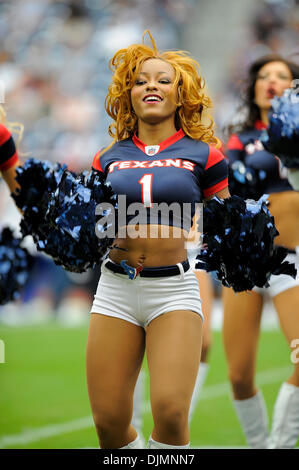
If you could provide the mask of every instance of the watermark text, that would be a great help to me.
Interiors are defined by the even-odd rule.
[[[144,203],[135,202],[128,205],[126,195],[118,195],[117,210],[111,203],[102,203],[97,206],[95,214],[101,216],[97,222],[95,229],[96,236],[101,239],[108,237],[109,238],[126,238],[128,237],[133,239],[140,238],[182,238],[182,228],[187,239],[192,222],[193,215],[198,213],[196,231],[203,232],[203,203],[183,203],[173,202],[169,204],[164,202],[158,203],[152,203],[150,207],[145,207]]]
[[[293,350],[294,347],[294,349],[291,353],[290,358],[291,356],[291,361],[294,365],[295,364],[299,363],[299,338],[297,339],[293,339],[290,344],[290,346]]]

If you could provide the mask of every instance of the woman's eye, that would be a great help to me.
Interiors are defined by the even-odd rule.
[[[136,80],[134,84],[138,86],[146,84],[146,81],[144,80]],[[169,84],[172,82],[168,79],[161,79],[160,78],[159,83],[164,84]]]
[[[285,80],[289,80],[289,77],[285,75],[280,74],[282,75],[277,75],[277,78],[280,79]],[[261,80],[267,79],[270,77],[267,75],[260,75],[259,74],[258,79],[263,79]]]

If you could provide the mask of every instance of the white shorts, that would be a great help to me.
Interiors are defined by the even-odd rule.
[[[200,293],[197,279],[191,268],[183,274],[165,277],[146,278],[138,276],[134,280],[130,280],[127,275],[115,273],[108,269],[103,261],[101,275],[90,313],[97,313],[122,319],[144,328],[155,318],[165,313],[176,310],[191,310],[200,315],[203,321],[201,305]]]
[[[269,282],[270,286],[268,288],[264,288],[254,287],[253,291],[258,293],[262,295],[266,294],[272,298],[281,293],[289,289],[299,285],[299,252],[297,248],[297,253],[292,254],[288,254],[285,260],[291,263],[294,263],[297,270],[297,275],[296,279],[295,279],[288,275],[283,274],[277,275],[271,275]]]

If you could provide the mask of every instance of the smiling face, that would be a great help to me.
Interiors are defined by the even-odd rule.
[[[177,100],[177,89],[172,87],[175,79],[175,72],[172,66],[168,63],[159,59],[147,59],[142,65],[131,91],[131,100],[133,109],[139,120],[151,124],[157,124],[161,122],[169,120],[174,122],[175,114],[177,107],[175,103]]]
[[[291,87],[291,83],[293,78],[290,70],[288,66],[283,62],[277,61],[273,61],[275,62],[270,62],[261,67],[258,72],[254,90],[255,92],[255,102],[260,109],[261,110],[268,110],[271,106],[271,101],[274,96],[281,96],[284,90]]]

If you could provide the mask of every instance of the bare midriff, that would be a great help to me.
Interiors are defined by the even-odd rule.
[[[183,229],[176,227],[170,227],[162,225],[139,225],[126,227],[126,236],[116,237],[113,244],[116,248],[111,249],[109,256],[112,261],[119,264],[124,259],[129,266],[138,267],[140,264],[145,267],[173,265],[187,259],[186,241],[192,241],[194,235],[191,230],[188,238],[188,233]],[[269,195],[269,210],[274,219],[279,234],[274,240],[275,244],[294,250],[299,244],[299,193],[295,191],[285,191],[287,192],[273,193]]]
[[[285,191],[287,192],[273,193],[269,195],[269,210],[274,219],[275,224],[279,233],[279,234],[274,240],[275,244],[291,249],[295,249],[299,244],[299,192],[293,191]]]
[[[179,263],[187,259],[187,254],[185,244],[187,237],[187,232],[181,228],[158,225],[141,225],[137,227],[126,227],[127,236],[119,239],[118,235],[114,241],[113,246],[118,248],[112,248],[109,254],[110,259],[119,265],[122,260],[126,260],[126,263],[131,266],[136,267],[141,264],[144,267],[148,267],[172,265]]]

